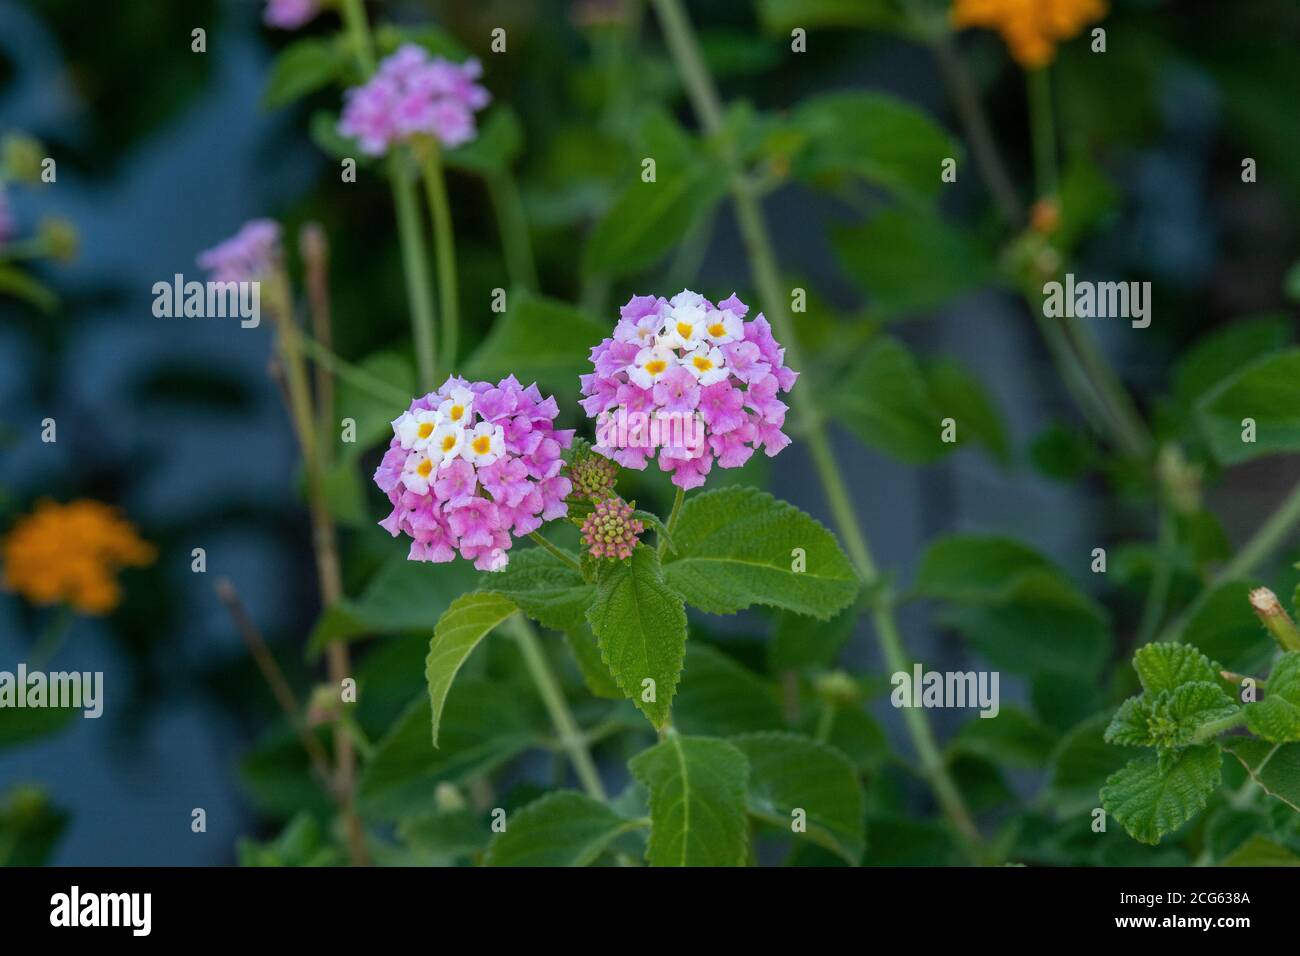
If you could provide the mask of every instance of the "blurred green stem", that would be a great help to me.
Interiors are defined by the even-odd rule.
[[[505,260],[512,285],[524,289],[536,291],[539,286],[535,262],[522,202],[514,175],[508,170],[488,172],[484,181],[498,221]]]
[[[1156,635],[1156,642],[1178,641],[1185,626],[1206,604],[1210,596],[1219,585],[1248,577],[1265,560],[1300,523],[1300,483],[1297,483],[1290,493],[1236,554],[1177,616]]]
[[[425,252],[419,222],[417,193],[414,184],[400,167],[398,154],[393,153],[387,167],[397,221],[418,372],[418,384],[423,391],[430,391],[435,387],[436,361],[434,338],[435,314]],[[368,77],[376,68],[374,44],[362,0],[341,0],[340,12],[362,75]]]
[[[581,572],[581,566],[572,557],[556,546],[539,533],[534,531],[528,535],[533,541],[556,557],[560,561],[574,570]]]
[[[547,710],[557,733],[558,742],[568,754],[578,778],[588,795],[605,803],[608,798],[588,748],[587,738],[580,729],[546,660],[545,653],[531,624],[521,613],[515,613],[504,624],[516,640],[527,668]]]
[[[665,526],[668,534],[659,536],[657,553],[662,557],[674,532],[684,500],[684,490],[678,486],[675,491],[674,502],[668,520]]]
[[[74,615],[72,606],[64,604],[57,608],[40,637],[33,646],[28,659],[28,667],[32,670],[40,670],[55,657],[67,637]]]
[[[1147,644],[1154,636],[1165,611],[1176,556],[1177,538],[1177,524],[1171,506],[1161,496],[1157,503],[1157,519],[1158,529],[1152,582],[1148,591],[1138,632],[1137,646]]]
[[[433,226],[434,247],[438,276],[438,290],[443,331],[441,353],[449,371],[455,372],[458,352],[459,326],[459,312],[455,244],[440,145],[434,139],[421,140],[419,148],[422,161],[422,174]]]
[[[1049,67],[1042,67],[1026,71],[1026,78],[1033,145],[1036,190],[1038,199],[1055,196],[1058,185],[1055,125]]]
[[[885,663],[890,672],[910,671],[910,664],[886,589],[880,587],[880,577],[818,412],[808,400],[809,385],[790,394],[837,527],[866,587],[879,593],[870,610]],[[758,199],[741,171],[733,168],[730,185],[735,211],[764,310],[786,348],[790,366],[807,370],[787,305],[767,227]],[[731,166],[737,165],[732,144],[721,134],[724,116],[718,93],[706,66],[681,0],[652,0],[665,36],[704,134],[718,139]],[[903,708],[904,722],[920,759],[921,771],[972,860],[980,857],[981,838],[962,797],[947,770],[923,709]]]
[[[323,367],[335,376],[374,398],[385,403],[406,404],[411,398],[403,390],[351,363],[343,359],[310,336],[302,333],[301,342],[304,350],[315,364]]]

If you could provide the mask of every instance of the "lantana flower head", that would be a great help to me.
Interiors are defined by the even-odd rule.
[[[409,559],[444,563],[460,555],[481,570],[504,569],[514,537],[530,534],[546,522],[566,515],[571,482],[562,472],[562,451],[570,446],[574,432],[552,427],[559,408],[553,397],[543,397],[535,384],[524,388],[512,374],[496,384],[451,377],[437,390],[413,401],[407,411],[392,422],[394,436],[373,478],[394,508],[380,524],[394,536],[404,533],[412,539]]]
[[[264,278],[274,270],[282,259],[281,232],[279,224],[269,219],[256,219],[245,223],[236,234],[212,248],[200,253],[196,260],[199,267],[209,272],[214,281],[223,282],[255,281]]]
[[[1054,59],[1057,43],[1075,37],[1086,24],[1103,18],[1108,10],[1105,0],[953,0],[952,21],[958,28],[977,27],[998,30],[1017,62],[1027,69],[1035,69],[1046,65]]]
[[[759,447],[772,457],[790,442],[782,430],[788,406],[776,396],[791,390],[799,374],[784,365],[784,353],[762,313],[745,322],[749,308],[734,295],[716,304],[686,289],[669,300],[653,296],[634,296],[622,309],[614,333],[592,349],[593,373],[581,376],[584,410],[598,421],[596,451],[629,468],[641,470],[654,458],[677,486],[686,490],[703,484],[714,464],[724,468],[741,467]]]
[[[626,560],[630,558],[644,528],[643,523],[635,517],[633,507],[619,498],[613,497],[597,503],[581,525],[581,534],[588,551],[595,559]]]
[[[264,22],[269,26],[289,30],[297,30],[316,17],[321,9],[320,0],[268,0],[263,15]]]
[[[121,593],[116,574],[122,568],[150,565],[156,558],[156,548],[140,538],[134,526],[106,503],[85,499],[63,504],[42,500],[31,514],[20,518],[1,544],[4,589],[16,592],[37,606],[64,603],[91,616],[107,614],[119,604]]]
[[[483,75],[480,63],[472,57],[459,65],[441,57],[431,57],[424,47],[407,43],[381,62],[375,75],[363,85],[348,90],[338,129],[340,134],[357,140],[363,153],[374,157],[385,154],[398,142],[420,135],[433,137],[446,147],[453,148],[474,139],[477,133],[474,113],[490,103],[490,93],[476,81]]]

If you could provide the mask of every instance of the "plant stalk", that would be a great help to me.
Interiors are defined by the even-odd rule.
[[[432,218],[435,258],[438,277],[438,290],[442,324],[441,352],[449,370],[455,372],[459,345],[459,312],[455,244],[440,145],[435,140],[421,142],[422,170],[426,196]]]
[[[753,274],[765,311],[785,347],[792,366],[806,369],[788,309],[768,231],[760,205],[745,177],[733,170],[730,181],[733,203]],[[791,401],[802,426],[837,527],[866,586],[875,589],[880,577],[819,415],[803,397],[806,392],[791,392]],[[692,28],[680,0],[653,0],[663,31],[699,121],[706,134],[716,137],[723,128],[723,113],[717,90],[705,65]],[[903,712],[906,725],[921,762],[922,773],[972,858],[978,857],[981,838],[962,797],[945,766],[924,710],[906,707]],[[887,666],[894,672],[908,670],[910,665],[889,601],[882,596],[873,602],[872,617]],[[734,166],[734,152],[724,139],[724,148]]]

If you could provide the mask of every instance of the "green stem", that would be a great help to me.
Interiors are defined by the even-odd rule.
[[[343,359],[312,337],[303,332],[299,336],[304,351],[313,362],[321,366],[340,379],[381,402],[402,404],[409,402],[410,397],[401,390],[380,378]]]
[[[424,242],[422,236],[415,184],[398,165],[398,158],[395,154],[389,166],[409,304],[412,310],[412,323],[420,389],[426,392],[434,390],[436,377],[436,358],[434,338],[435,316],[432,291]]]
[[[514,286],[529,290],[536,290],[539,286],[535,262],[522,202],[514,177],[507,169],[488,173],[485,180],[489,197],[498,221],[507,271]]]
[[[1214,739],[1220,734],[1244,724],[1245,720],[1244,711],[1239,711],[1227,717],[1201,725],[1195,732],[1192,739],[1192,743],[1197,744],[1205,743]]]
[[[764,310],[786,348],[789,364],[806,369],[793,325],[761,207],[746,178],[733,171],[730,184],[735,211]],[[880,578],[818,413],[807,397],[808,387],[791,393],[791,400],[802,426],[837,527],[867,588],[877,590]],[[705,65],[681,0],[653,0],[667,41],[704,132],[714,138],[723,130],[723,112],[715,85]],[[962,797],[945,766],[924,710],[908,707],[903,711],[906,726],[921,761],[921,771],[972,858],[978,858],[981,839]],[[911,666],[888,599],[881,588],[871,613],[886,664],[891,672],[908,671]],[[735,165],[734,149],[725,138],[721,140],[731,166]]]
[[[1221,568],[1207,587],[1201,590],[1193,601],[1157,635],[1156,642],[1177,641],[1184,627],[1204,606],[1218,585],[1247,577],[1275,550],[1300,522],[1300,482],[1289,494],[1230,561]]]
[[[837,707],[832,703],[828,701],[822,703],[815,732],[815,740],[820,743],[827,743],[830,739],[837,714]]]
[[[359,66],[367,76],[375,70],[375,57],[374,48],[364,7],[363,0],[341,0],[341,15],[350,37]]]
[[[540,546],[549,552],[563,563],[575,570],[581,572],[581,566],[568,554],[550,542],[544,537],[535,531],[529,533],[529,537]]]
[[[674,501],[666,526],[667,535],[659,535],[658,547],[657,551],[660,557],[665,553],[668,541],[672,538],[684,500],[684,489],[677,487],[675,492]]]
[[[441,350],[449,370],[455,371],[458,353],[459,315],[455,244],[444,170],[439,146],[434,140],[421,143],[423,158],[422,169],[427,201],[431,212],[434,237],[435,256],[438,274],[438,288],[443,330]]]
[[[1176,522],[1168,504],[1162,501],[1158,503],[1158,530],[1153,577],[1147,596],[1138,632],[1138,647],[1148,643],[1155,634],[1165,610],[1176,554]]]
[[[1052,102],[1049,68],[1044,67],[1026,72],[1033,145],[1036,187],[1039,198],[1054,196],[1057,190],[1057,173],[1054,114]]]
[[[603,802],[608,798],[587,746],[586,738],[580,729],[547,662],[536,633],[525,617],[516,613],[507,620],[506,625],[518,643],[527,668],[555,727],[560,745],[564,748],[585,791],[592,797]]]

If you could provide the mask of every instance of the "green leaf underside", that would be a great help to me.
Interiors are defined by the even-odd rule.
[[[483,680],[462,679],[453,686],[444,705],[439,725],[440,747],[436,749],[430,744],[431,706],[427,693],[417,697],[375,746],[375,752],[365,766],[358,785],[358,807],[365,817],[376,820],[395,820],[429,810],[433,791],[438,782],[454,782],[492,771],[536,743],[537,738],[526,709],[517,692],[505,686]]]
[[[742,866],[747,863],[749,851],[745,815],[748,764],[741,750],[724,740],[670,734],[667,739],[633,758],[628,764],[634,776],[649,790],[652,825],[646,858],[653,866]]]
[[[1121,823],[1132,837],[1140,842],[1154,845],[1165,835],[1179,828],[1204,808],[1210,795],[1220,785],[1222,754],[1215,744],[1185,748],[1163,768],[1155,756],[1147,755],[1137,758],[1109,777],[1100,792],[1104,808]]]
[[[431,707],[432,743],[437,746],[441,713],[451,686],[461,666],[481,640],[493,629],[517,610],[516,604],[508,598],[491,592],[472,592],[455,600],[438,622],[426,661],[426,677]]]
[[[831,747],[792,733],[756,733],[731,738],[731,742],[745,755],[750,767],[747,804],[750,813],[785,832],[809,840],[839,856],[851,864],[858,864],[865,850],[865,827],[866,797],[853,764],[842,754]],[[796,808],[806,813],[806,830],[801,833],[791,830]]]
[[[546,866],[579,867],[590,865],[622,834],[643,827],[645,821],[624,819],[604,803],[574,791],[563,791],[550,794],[510,814],[505,830],[495,835],[488,849],[485,862],[489,866]]]
[[[673,534],[677,552],[669,556],[664,568],[665,579],[693,606],[712,614],[731,614],[758,603],[825,620],[853,602],[859,587],[857,575],[831,532],[802,511],[755,488],[733,487],[700,493],[685,502]],[[796,549],[803,549],[804,571],[795,570]]]
[[[1269,794],[1300,813],[1300,743],[1275,744],[1247,737],[1235,737],[1223,742],[1223,748],[1239,760],[1256,783]]]
[[[639,544],[628,561],[607,562],[600,568],[595,597],[587,612],[587,619],[597,640],[604,662],[622,690],[657,728],[666,723],[684,660],[687,624],[682,598],[666,584],[657,557],[652,549]],[[653,680],[654,700],[646,700],[646,679]]]
[[[1300,652],[1291,651],[1281,655],[1269,676],[1264,692],[1264,700],[1246,704],[1245,711],[1248,729],[1259,737],[1274,743],[1300,741]]]

